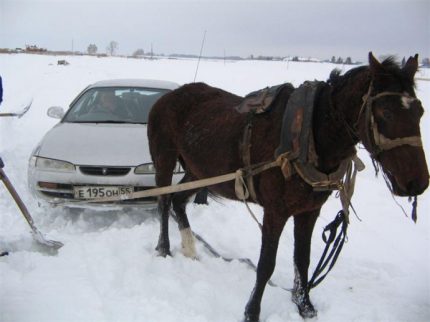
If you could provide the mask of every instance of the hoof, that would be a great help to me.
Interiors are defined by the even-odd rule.
[[[164,247],[157,246],[155,249],[160,257],[172,256],[170,251],[167,247],[167,249]]]
[[[313,318],[317,316],[317,312],[311,303],[310,302],[307,304],[299,306],[298,304],[298,306],[299,314],[304,318]]]
[[[317,316],[317,310],[315,309],[308,296],[297,296],[293,294],[292,301],[297,305],[299,313],[303,318],[313,318]]]
[[[199,260],[199,258],[196,253],[189,253],[183,249],[182,248],[182,252],[183,256],[192,260]]]
[[[261,321],[259,320],[259,316],[257,315],[258,316],[253,315],[249,315],[245,314],[243,321],[244,322],[257,322]]]

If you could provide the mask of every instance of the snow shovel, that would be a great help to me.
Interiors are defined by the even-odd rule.
[[[6,187],[12,196],[30,227],[31,228],[33,237],[36,242],[41,245],[46,246],[52,249],[56,250],[62,247],[63,243],[56,241],[50,240],[46,240],[40,231],[37,229],[31,216],[22,200],[19,196],[15,189],[3,170],[4,165],[0,157],[0,177]]]
[[[29,104],[24,107],[20,112],[12,113],[0,113],[0,117],[16,117],[21,118],[30,108],[32,104],[32,99]]]

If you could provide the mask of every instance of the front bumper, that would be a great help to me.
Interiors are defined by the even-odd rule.
[[[74,191],[74,187],[78,187],[89,186],[94,187],[101,186],[124,187],[132,187],[134,192],[155,188],[155,174],[134,174],[134,167],[102,167],[76,166],[75,171],[71,172],[55,171],[43,169],[39,169],[30,163],[28,176],[29,180],[29,187],[31,192],[36,199],[54,206],[74,207],[85,208],[111,208],[135,206],[144,207],[154,207],[157,202],[157,197],[152,197],[122,200],[112,202],[100,203],[93,203],[88,200],[75,198]],[[178,173],[173,176],[172,183],[177,183],[182,177],[184,173]],[[100,168],[108,169],[107,173],[103,174]]]

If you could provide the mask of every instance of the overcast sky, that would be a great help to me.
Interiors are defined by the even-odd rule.
[[[111,40],[118,41],[120,54],[131,54],[141,47],[145,52],[150,51],[152,43],[154,52],[167,54],[176,53],[199,54],[204,32],[207,31],[203,55],[233,55],[246,56],[271,55],[284,56],[297,55],[306,57],[329,58],[333,56],[351,57],[355,60],[364,60],[370,50],[378,56],[392,54],[400,58],[418,53],[421,58],[430,56],[430,0],[352,0],[348,1],[334,0],[254,0],[157,0],[84,0],[0,0],[0,47],[13,48],[31,44],[54,50],[73,50],[85,51],[90,43],[96,44],[99,51],[104,53]]]

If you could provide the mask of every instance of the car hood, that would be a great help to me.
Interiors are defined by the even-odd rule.
[[[140,164],[151,162],[147,136],[147,129],[146,125],[140,124],[117,124],[95,123],[59,123],[47,133],[35,151],[35,155],[43,157],[61,160],[70,162],[76,165],[95,165],[118,166],[136,166]]]

